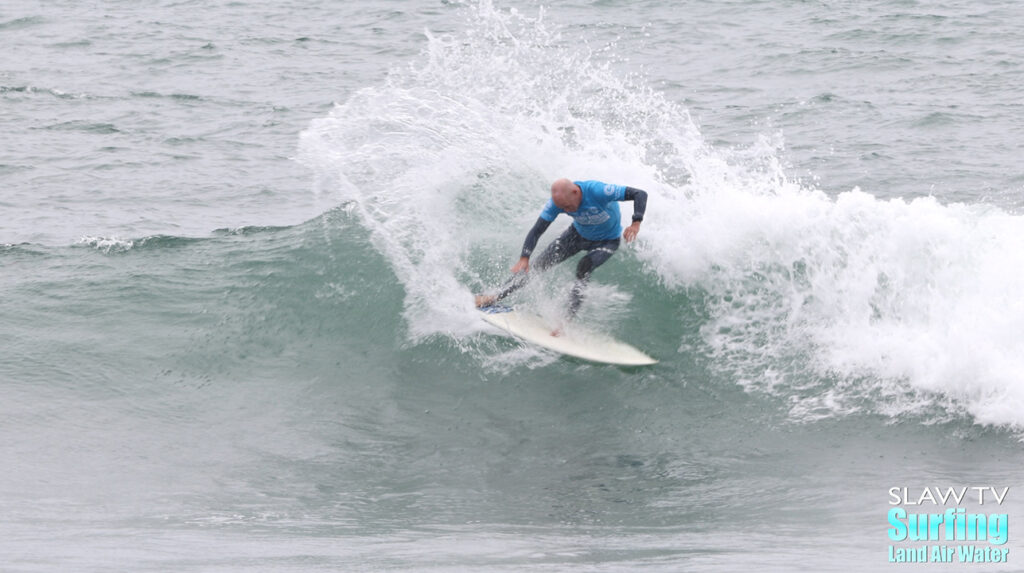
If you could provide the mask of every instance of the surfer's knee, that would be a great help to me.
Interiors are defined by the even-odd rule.
[[[586,256],[582,258],[577,269],[577,279],[587,279],[592,271],[607,261],[614,253],[617,249],[619,243],[615,242],[589,251]]]
[[[583,257],[578,263],[576,271],[576,278],[580,281],[586,281],[589,277],[594,268],[594,262],[589,254]]]
[[[562,249],[561,239],[557,239],[544,251],[533,266],[535,270],[543,271],[562,259]]]

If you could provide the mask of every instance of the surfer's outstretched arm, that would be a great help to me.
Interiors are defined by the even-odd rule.
[[[497,295],[476,295],[476,306],[480,307],[492,305],[506,297],[526,284],[528,278],[529,264],[529,259],[533,252],[540,237],[552,222],[539,217],[525,238],[520,258],[511,269],[513,275],[506,283]]]
[[[540,236],[547,230],[552,222],[539,217],[525,238],[520,258],[511,269],[513,276],[506,284],[496,298],[496,300],[501,300],[525,284],[527,280],[526,274],[529,270],[529,259],[535,249]]]
[[[545,220],[543,217],[539,217],[525,238],[521,253],[520,262],[524,259],[528,260],[532,254],[540,237],[547,229],[550,225],[552,221]],[[514,266],[512,272],[517,272]]]

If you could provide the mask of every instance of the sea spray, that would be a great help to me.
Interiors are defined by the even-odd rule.
[[[335,108],[328,117],[314,121],[302,137],[300,158],[318,174],[318,188],[341,202],[350,201],[377,248],[387,257],[406,290],[405,316],[412,341],[440,333],[462,337],[482,329],[471,308],[471,289],[486,289],[505,277],[511,256],[545,200],[550,180],[563,175],[619,181],[650,190],[669,188],[658,162],[681,154],[664,155],[666,147],[691,149],[681,155],[688,157],[703,144],[687,114],[644,85],[621,78],[575,38],[566,40],[559,28],[545,23],[542,10],[534,18],[484,2],[466,9],[466,29],[448,36],[426,32],[427,46],[420,60],[411,66],[392,69],[385,84],[363,89]],[[671,162],[678,173],[680,162]]]

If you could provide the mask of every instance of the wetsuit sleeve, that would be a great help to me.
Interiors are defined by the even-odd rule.
[[[530,257],[536,245],[539,238],[546,230],[550,226],[551,221],[545,220],[543,216],[538,218],[538,219],[533,227],[529,232],[524,242],[521,254],[522,257]]]
[[[648,196],[645,191],[627,186],[625,189],[625,200],[633,201],[634,212],[632,216],[632,221],[643,221]]]

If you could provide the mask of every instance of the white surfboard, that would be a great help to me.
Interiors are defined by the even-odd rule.
[[[617,365],[630,366],[650,365],[659,362],[634,347],[604,334],[585,330],[575,325],[559,336],[551,336],[553,328],[540,317],[529,313],[506,307],[495,306],[481,309],[484,320],[520,339],[562,354],[590,361]]]

